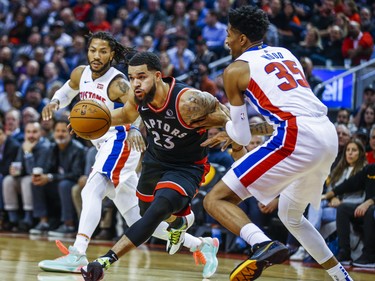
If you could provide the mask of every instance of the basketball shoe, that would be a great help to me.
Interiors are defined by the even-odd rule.
[[[260,276],[264,269],[272,265],[276,264],[280,264],[289,259],[289,252],[287,247],[283,244],[277,241],[267,241],[259,244],[255,244],[252,248],[253,255],[246,260],[240,264],[231,272],[230,277],[230,281],[251,281],[256,279]]]
[[[191,227],[194,222],[194,213],[191,212],[190,214],[184,217],[186,221],[181,227],[177,229],[173,228],[168,228],[169,233],[168,234],[167,247],[166,249],[169,254],[172,255],[179,251],[183,244],[185,236],[186,231]]]
[[[219,240],[216,238],[204,237],[206,238],[199,238],[202,240],[202,244],[198,247],[189,249],[193,254],[195,261],[196,265],[202,264],[204,265],[203,272],[202,274],[203,278],[209,278],[215,273],[218,266],[218,260],[216,256],[219,248]]]
[[[80,269],[88,264],[88,260],[87,259],[86,254],[79,253],[75,247],[71,246],[70,245],[68,250],[61,242],[57,240],[56,243],[59,249],[66,256],[63,256],[54,260],[44,260],[39,262],[38,266],[44,271],[57,272],[81,273]]]

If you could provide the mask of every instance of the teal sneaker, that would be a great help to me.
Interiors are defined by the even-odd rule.
[[[54,260],[45,260],[41,261],[38,265],[42,270],[52,272],[62,272],[77,273],[81,273],[80,269],[88,264],[88,260],[87,259],[86,254],[79,253],[75,247],[71,246],[67,250],[60,242],[61,246],[56,242],[60,250],[66,255],[61,257]]]
[[[204,265],[203,272],[202,274],[203,278],[209,278],[216,272],[218,265],[218,260],[216,256],[219,248],[219,240],[216,238],[207,237],[205,238],[200,238],[203,243],[197,248],[193,248],[189,250],[194,253],[193,254],[195,261],[196,265],[202,264]]]
[[[193,213],[191,212],[189,215],[185,216],[186,222],[181,228],[177,229],[171,228],[167,229],[168,233],[168,237],[166,249],[169,254],[172,255],[179,251],[183,245],[184,240],[186,231],[193,225],[194,221],[195,218]]]

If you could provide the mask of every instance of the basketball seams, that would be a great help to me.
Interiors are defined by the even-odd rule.
[[[70,114],[70,121],[72,128],[78,136],[83,138],[89,140],[97,139],[101,137],[107,132],[110,127],[111,122],[110,121],[111,117],[110,112],[108,108],[105,103],[94,100],[87,100],[80,100],[73,108]],[[91,131],[83,131],[85,127]],[[100,123],[104,121],[102,127]],[[103,129],[106,131],[102,134]],[[98,128],[94,126],[101,126]],[[83,108],[84,105],[87,108]],[[85,115],[79,115],[83,113]],[[92,116],[85,116],[90,115]],[[87,122],[84,121],[87,120]]]

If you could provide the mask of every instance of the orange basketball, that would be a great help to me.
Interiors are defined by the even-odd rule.
[[[107,132],[111,125],[111,114],[107,106],[103,102],[94,100],[82,100],[75,104],[75,105],[71,111],[70,116],[70,124],[76,135],[84,139],[89,140],[93,140],[97,139],[101,137]]]

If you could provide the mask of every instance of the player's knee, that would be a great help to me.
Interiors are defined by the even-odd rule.
[[[294,210],[295,211],[285,208],[281,207],[280,209],[279,207],[278,215],[283,224],[287,227],[295,228],[300,226],[302,220],[303,212],[298,212],[300,211]]]
[[[203,201],[203,206],[205,210],[209,213],[210,213],[214,212],[215,204],[216,206],[214,196],[212,196],[209,192],[205,197]]]

